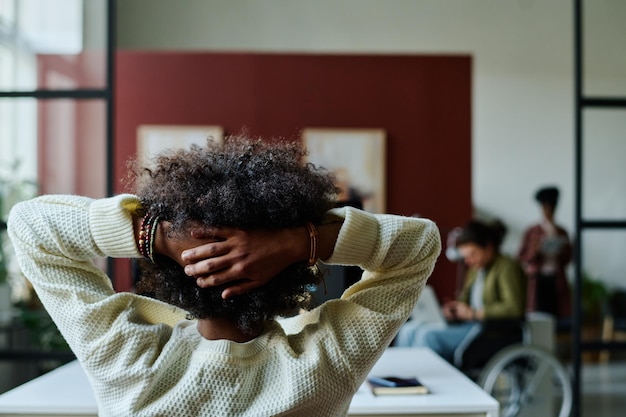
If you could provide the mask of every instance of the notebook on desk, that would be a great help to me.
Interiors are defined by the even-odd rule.
[[[446,320],[443,314],[440,304],[432,287],[426,284],[411,314],[411,320],[416,322],[429,323],[445,324]]]

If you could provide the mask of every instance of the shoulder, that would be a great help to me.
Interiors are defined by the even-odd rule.
[[[498,254],[494,262],[494,267],[503,270],[521,270],[521,266],[517,260],[510,256],[506,254]]]

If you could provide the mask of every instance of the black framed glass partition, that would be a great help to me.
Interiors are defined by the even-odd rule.
[[[5,220],[11,206],[18,200],[46,193],[66,193],[81,194],[96,198],[112,194],[113,101],[114,35],[115,0],[0,0],[0,219]],[[10,244],[4,231],[0,230],[3,251],[0,266],[0,376],[0,393],[74,357],[60,339],[55,339],[54,327],[43,312],[12,259]],[[101,261],[101,268],[108,269],[107,262]]]

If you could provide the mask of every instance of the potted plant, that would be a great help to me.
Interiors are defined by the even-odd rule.
[[[601,279],[592,277],[588,272],[583,272],[582,277],[581,298],[583,314],[583,322],[592,325],[599,325],[603,319],[609,294],[609,290],[606,284]]]
[[[9,164],[0,164],[0,222],[0,253],[0,292],[4,292],[4,299],[0,299],[0,310],[3,314],[3,319],[9,320],[20,329],[26,329],[25,340],[20,340],[14,348],[22,350],[38,352],[69,352],[69,347],[46,311],[43,307],[27,279],[22,275],[14,260],[14,251],[6,232],[6,222],[10,209],[18,202],[34,197],[37,193],[37,185],[35,181],[25,179],[19,173],[19,161]],[[37,367],[41,372],[45,372],[58,366],[66,360],[60,359],[45,359],[46,355],[41,355],[41,359],[37,361]]]
[[[609,288],[601,279],[595,278],[585,270],[582,275],[581,295],[582,313],[582,323],[581,336],[583,340],[590,341],[601,341],[602,326],[606,310],[609,293]],[[582,358],[584,362],[590,362],[594,363],[599,360],[599,351],[589,351],[583,353]]]
[[[0,311],[4,310],[6,305],[10,303],[10,290],[7,283],[8,277],[8,260],[4,250],[5,242],[5,237],[6,223],[0,218]],[[1,321],[4,318],[0,318]]]
[[[7,285],[10,278],[12,250],[12,247],[6,234],[6,222],[9,211],[15,203],[33,197],[37,191],[37,184],[33,181],[21,178],[19,174],[19,170],[20,162],[16,161],[17,162],[0,164],[0,285]]]

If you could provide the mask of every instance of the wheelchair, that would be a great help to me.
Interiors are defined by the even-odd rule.
[[[569,417],[572,406],[572,386],[569,374],[561,363],[546,349],[537,345],[532,339],[531,325],[527,319],[508,320],[487,320],[475,327],[456,350],[454,356],[454,365],[472,379],[500,403],[500,417],[550,416]]]

